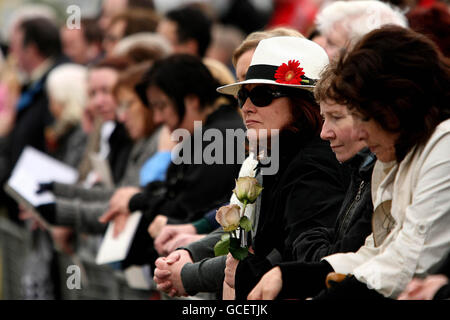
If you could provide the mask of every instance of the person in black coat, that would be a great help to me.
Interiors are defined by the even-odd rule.
[[[334,226],[330,228],[315,228],[303,233],[295,240],[293,245],[294,255],[297,261],[312,262],[318,262],[324,257],[333,253],[342,252],[354,252],[360,248],[364,243],[365,239],[371,232],[371,220],[373,211],[373,207],[371,197],[371,175],[376,159],[374,155],[370,152],[368,148],[364,148],[344,164],[350,168],[351,172],[351,177],[350,184],[339,212],[338,217]]]
[[[3,185],[9,177],[25,146],[31,146],[43,152],[47,152],[44,133],[45,127],[53,122],[53,118],[49,110],[49,101],[45,89],[45,85],[48,73],[56,66],[67,61],[62,55],[58,29],[51,21],[45,18],[30,18],[20,21],[13,29],[10,46],[10,53],[17,61],[19,69],[28,77],[22,88],[16,107],[16,114],[14,126],[9,134],[5,137],[1,151],[2,165],[0,172],[0,184]],[[1,202],[7,206],[9,218],[20,223],[17,217],[18,211],[17,204],[1,190]]]
[[[366,238],[372,231],[372,222],[373,207],[371,195],[371,177],[376,157],[366,146],[364,140],[354,139],[353,120],[345,106],[332,102],[326,92],[327,87],[326,75],[322,75],[325,83],[319,82],[315,90],[316,100],[320,102],[321,113],[324,120],[321,133],[321,138],[328,141],[339,162],[350,170],[350,184],[339,212],[335,225],[329,228],[314,228],[303,233],[296,239],[293,245],[295,260],[301,262],[318,262],[325,256],[339,252],[355,252],[363,245]]]
[[[346,170],[339,165],[325,142],[320,140],[319,136],[309,135],[304,132],[280,137],[280,170],[276,175],[263,176],[263,191],[261,195],[261,204],[256,234],[251,243],[254,253],[238,263],[235,276],[235,296],[237,300],[245,299],[250,291],[259,280],[273,265],[282,261],[291,261],[295,259],[292,253],[294,242],[299,236],[312,228],[324,228],[331,227],[336,219],[336,215],[342,202],[347,185],[348,179]]]
[[[278,262],[295,260],[292,254],[294,240],[299,236],[312,228],[331,227],[335,220],[348,185],[348,172],[338,162],[325,141],[320,139],[321,120],[318,106],[311,91],[304,88],[304,84],[312,83],[314,80],[292,82],[291,73],[300,72],[307,79],[317,79],[318,75],[311,71],[301,72],[314,65],[321,69],[328,61],[323,50],[310,41],[294,37],[275,37],[261,41],[256,49],[245,81],[236,84],[247,129],[259,129],[265,126],[271,127],[280,114],[287,114],[284,105],[290,106],[291,116],[287,115],[279,129],[279,171],[273,175],[262,173],[262,182],[263,190],[260,196],[260,204],[256,210],[257,224],[251,238],[252,253],[245,259],[238,261],[229,254],[227,259],[225,271],[225,284],[234,289],[236,300],[246,299],[248,293],[265,273]],[[274,90],[273,97],[287,97],[287,99],[275,99],[266,110],[268,99],[264,99],[265,90]],[[270,108],[274,110],[270,120],[264,118]],[[299,62],[304,69],[296,69],[295,61]],[[224,299],[231,298],[226,295],[227,286],[224,286]],[[224,88],[228,93],[232,93],[230,88]]]
[[[228,105],[213,106],[219,95],[216,91],[217,82],[198,57],[182,54],[178,54],[155,62],[136,89],[143,102],[152,109],[155,122],[166,124],[173,133],[177,128],[184,139],[177,145],[179,152],[168,168],[165,180],[152,182],[142,189],[134,188],[121,188],[114,194],[110,202],[110,209],[101,218],[102,223],[118,219],[116,233],[121,231],[120,221],[130,213],[139,210],[144,212],[128,256],[122,265],[152,263],[158,257],[147,229],[156,217],[165,219],[164,223],[186,223],[199,219],[204,213],[225,202],[230,195],[240,166],[234,159],[231,164],[225,158],[226,152],[230,147],[235,148],[235,144],[221,146],[223,158],[216,162],[210,163],[203,158],[213,142],[202,141],[197,145],[196,138],[202,140],[203,134],[208,130],[213,129],[225,138],[226,129],[244,129],[242,119],[236,109]],[[194,121],[202,125],[194,131]],[[239,156],[234,149],[234,155]]]

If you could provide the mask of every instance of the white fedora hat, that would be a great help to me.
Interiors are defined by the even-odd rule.
[[[265,39],[260,41],[255,51],[250,65],[246,75],[246,80],[232,84],[219,87],[217,91],[225,94],[236,95],[241,86],[247,84],[269,84],[300,88],[312,91],[323,69],[328,65],[329,61],[328,57],[324,49],[314,42],[304,38],[296,37],[283,36]]]

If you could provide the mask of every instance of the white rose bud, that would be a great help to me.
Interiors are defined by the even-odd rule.
[[[229,205],[220,207],[216,212],[216,221],[223,227],[224,231],[228,232],[236,230],[238,228],[240,221],[240,206],[235,204],[231,205]]]
[[[254,203],[261,192],[263,188],[259,184],[256,178],[250,177],[240,177],[236,182],[236,186],[233,191],[240,202],[244,203],[246,200],[248,204]]]

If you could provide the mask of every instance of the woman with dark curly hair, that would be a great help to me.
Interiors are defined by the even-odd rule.
[[[305,297],[314,296],[318,299],[347,298],[395,298],[402,292],[413,277],[426,275],[444,259],[450,247],[450,129],[450,63],[440,52],[431,40],[411,30],[399,27],[389,26],[373,31],[366,36],[326,74],[331,78],[327,96],[338,103],[346,105],[354,117],[358,138],[364,139],[371,150],[378,158],[372,178],[372,184],[374,211],[372,224],[373,228],[364,245],[355,253],[339,253],[328,256],[317,264],[293,263],[277,266],[267,273],[248,296],[253,299],[272,299],[276,297]],[[327,290],[323,290],[326,276],[332,272],[342,275],[343,281],[337,282]]]

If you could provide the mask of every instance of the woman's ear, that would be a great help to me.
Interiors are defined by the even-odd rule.
[[[198,97],[199,96],[193,95],[192,94],[187,96],[184,99],[184,103],[186,110],[186,112],[193,112],[191,111],[199,112],[200,110],[200,101]]]
[[[199,46],[197,40],[191,39],[184,41],[182,45],[184,48],[184,53],[187,53],[195,55],[198,54]]]

